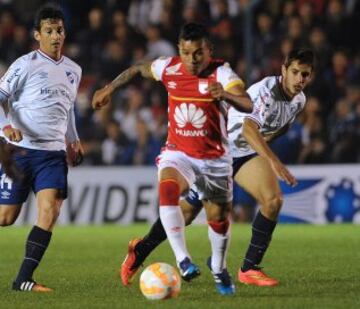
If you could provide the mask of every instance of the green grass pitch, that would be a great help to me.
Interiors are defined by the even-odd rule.
[[[23,255],[25,240],[30,227],[20,227],[0,228],[0,308],[133,308],[207,308],[249,308],[253,309],[262,308],[290,309],[299,308],[360,308],[360,227],[353,225],[332,225],[322,226],[300,225],[279,225],[273,237],[272,243],[263,262],[266,272],[279,279],[281,284],[277,287],[260,287],[246,286],[236,282],[236,292],[235,296],[225,297],[217,294],[212,278],[205,264],[206,259],[210,251],[206,226],[193,226],[188,228],[186,233],[188,246],[194,260],[201,267],[202,275],[191,283],[183,282],[179,298],[163,301],[148,301],[141,295],[138,285],[138,274],[131,287],[122,287],[118,275],[118,269],[126,251],[128,239],[142,235],[148,230],[149,224],[124,226],[56,227],[50,247],[36,273],[35,279],[55,289],[55,293],[43,294],[14,292],[10,290],[10,284],[17,271]],[[233,234],[228,259],[229,269],[234,279],[250,238],[250,225],[233,224]],[[166,262],[174,265],[174,258],[167,243],[163,243],[148,259],[145,265],[154,262]]]

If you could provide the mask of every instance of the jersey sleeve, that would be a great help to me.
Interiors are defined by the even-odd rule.
[[[79,138],[76,127],[75,121],[75,117],[74,106],[72,106],[69,112],[68,119],[67,129],[66,134],[66,138],[69,143],[71,143],[75,142],[79,140]]]
[[[77,77],[76,75],[77,81],[76,81],[77,83],[77,88],[78,90],[81,82],[82,75],[82,71],[81,67],[78,67],[77,73],[76,71]]]
[[[7,97],[9,97],[22,87],[25,81],[28,71],[28,64],[24,59],[20,58],[19,58],[9,67],[7,71],[2,77],[0,80],[0,91]]]
[[[217,80],[223,87],[225,91],[226,91],[236,85],[240,85],[243,89],[245,87],[244,83],[236,73],[232,70],[228,64],[223,64],[225,65],[220,66],[217,71]]]
[[[173,57],[160,57],[152,62],[151,67],[151,71],[153,76],[155,80],[160,81],[162,78],[163,71],[164,71],[166,67],[170,62],[172,58]]]

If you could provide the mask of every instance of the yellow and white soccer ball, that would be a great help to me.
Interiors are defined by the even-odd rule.
[[[176,269],[170,265],[165,263],[154,263],[145,268],[140,277],[140,289],[143,295],[148,299],[153,300],[157,300],[171,298],[175,297],[179,294],[181,287],[181,279]]]

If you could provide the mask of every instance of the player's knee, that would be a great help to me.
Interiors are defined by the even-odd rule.
[[[211,207],[206,207],[206,212],[207,220],[210,221],[222,221],[226,220],[229,216],[231,208],[230,204],[228,205],[215,205],[213,203]]]
[[[280,212],[281,208],[283,204],[283,198],[282,194],[276,194],[265,200],[263,206],[263,211],[267,216],[267,217],[276,220]]]
[[[183,212],[185,223],[186,226],[191,225],[191,224],[196,217],[196,214],[192,213],[189,211],[185,212]]]
[[[170,179],[166,179],[159,182],[159,199],[160,205],[165,206],[175,206],[179,205],[180,192],[180,188],[178,183],[176,180]]]
[[[39,207],[39,218],[41,222],[44,226],[50,227],[54,225],[60,213],[61,202],[55,200],[50,202],[42,203]]]
[[[0,226],[4,227],[7,226],[11,225],[15,222],[16,218],[12,215],[8,213],[0,211]]]

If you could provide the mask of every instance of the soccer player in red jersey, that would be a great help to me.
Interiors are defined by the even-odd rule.
[[[222,294],[234,294],[234,286],[226,268],[226,255],[229,238],[229,225],[228,216],[232,198],[232,161],[229,155],[226,128],[226,116],[229,105],[240,111],[252,112],[252,102],[245,91],[243,82],[224,61],[211,59],[212,48],[205,26],[194,23],[183,25],[179,38],[179,57],[160,58],[151,62],[135,65],[124,71],[107,86],[95,92],[92,103],[95,110],[109,103],[113,92],[139,74],[143,77],[162,81],[168,92],[168,113],[169,117],[168,136],[165,148],[159,156],[157,162],[159,173],[160,218],[176,258],[177,263],[183,279],[188,281],[201,274],[198,268],[192,261],[185,243],[184,233],[185,221],[179,205],[179,199],[182,194],[188,191],[191,186],[195,185],[205,205],[209,227],[209,237],[212,249],[212,253],[208,260],[208,265],[215,279],[217,290]]]
[[[285,133],[297,116],[305,106],[306,100],[303,90],[310,82],[314,66],[314,53],[307,49],[295,49],[290,52],[284,60],[281,76],[268,76],[251,86],[247,91],[253,101],[253,113],[241,113],[230,107],[228,118],[228,128],[230,148],[230,152],[233,158],[233,170],[234,180],[257,200],[260,206],[252,225],[252,236],[241,267],[238,273],[238,278],[241,283],[259,286],[274,286],[278,284],[278,280],[270,277],[259,266],[266,252],[277,224],[277,220],[282,204],[282,195],[278,180],[279,178],[292,186],[296,185],[296,180],[266,143]],[[134,239],[129,242],[128,253],[122,265],[121,277],[124,285],[128,285],[135,274],[147,257],[160,243],[166,239],[166,234],[159,218],[152,226],[148,234],[141,239]],[[186,224],[190,224],[202,208],[203,204],[197,192],[197,188],[192,187],[187,197],[180,201]]]

